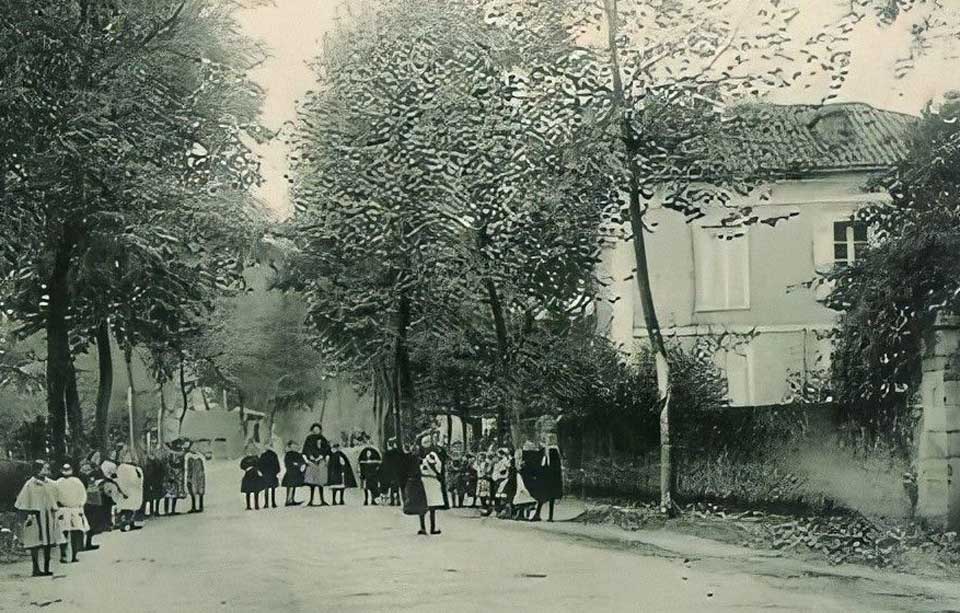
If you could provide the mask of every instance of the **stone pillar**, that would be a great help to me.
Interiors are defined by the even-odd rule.
[[[958,365],[960,341],[960,316],[940,314],[924,344],[921,390],[923,412],[920,433],[918,467],[918,496],[917,515],[933,526],[948,530],[960,530],[960,369]]]

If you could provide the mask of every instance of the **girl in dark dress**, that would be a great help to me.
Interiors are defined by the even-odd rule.
[[[316,490],[319,490],[320,506],[327,506],[324,496],[323,488],[327,480],[327,474],[326,462],[330,455],[330,444],[322,434],[322,427],[318,422],[311,425],[310,432],[303,443],[302,454],[306,461],[306,468],[304,474],[304,483],[310,487],[310,499],[307,506],[314,506],[314,498]]]
[[[287,445],[287,450],[284,457],[284,464],[285,472],[283,477],[282,484],[286,489],[286,506],[294,506],[302,504],[296,500],[296,489],[300,487],[304,484],[304,477],[305,461],[302,454],[297,450],[295,441],[289,441]]]
[[[334,442],[329,458],[328,477],[328,484],[333,492],[332,505],[344,505],[344,492],[346,488],[353,488],[357,487],[357,481],[352,467],[347,456],[341,451],[339,443]]]
[[[143,470],[144,478],[144,512],[149,511],[149,516],[155,516],[159,515],[161,506],[160,501],[163,497],[164,465],[162,461],[158,458],[156,452],[151,449],[148,454]]]
[[[360,454],[359,458],[361,482],[364,490],[364,505],[377,505],[376,499],[379,495],[379,476],[381,464],[381,456],[379,451],[372,447],[366,447]]]
[[[259,468],[262,478],[262,485],[264,492],[264,504],[265,508],[277,508],[276,499],[276,490],[279,485],[279,481],[278,477],[281,470],[278,455],[269,447],[259,456]]]
[[[404,485],[405,481],[404,476],[405,472],[404,468],[405,456],[402,450],[397,447],[397,438],[389,438],[386,444],[387,449],[384,454],[379,477],[380,487],[388,496],[388,504],[393,507],[400,503],[400,490]]]
[[[444,476],[444,466],[440,451],[429,445],[421,445],[419,454],[412,454],[404,493],[404,514],[419,516],[419,535],[438,535],[442,533],[437,526],[436,511],[449,508],[445,490]],[[426,530],[426,517],[429,513],[430,531]]]
[[[259,470],[259,456],[251,454],[246,456],[241,460],[240,467],[244,472],[241,483],[241,492],[245,494],[246,504],[246,510],[251,510],[251,494],[253,495],[254,509],[259,510],[259,494],[263,489],[263,484],[262,477]]]

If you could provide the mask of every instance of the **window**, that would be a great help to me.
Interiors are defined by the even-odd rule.
[[[695,235],[694,245],[696,294],[696,310],[701,311],[749,309],[749,238],[744,228],[700,227],[694,229]]]
[[[868,244],[868,232],[866,223],[853,221],[839,221],[833,223],[833,258],[835,264],[848,264],[860,258]]]

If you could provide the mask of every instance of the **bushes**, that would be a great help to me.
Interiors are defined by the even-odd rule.
[[[580,371],[592,370],[589,377],[581,374],[579,379],[596,384],[580,386],[561,422],[565,453],[577,462],[596,456],[627,458],[641,457],[657,449],[659,444],[659,414],[654,361],[651,353],[643,349],[634,357],[628,358],[604,341],[596,341],[589,351],[584,351],[577,366]],[[726,454],[738,458],[756,458],[770,448],[778,447],[805,428],[803,413],[792,409],[751,409],[727,406],[725,378],[707,355],[675,347],[671,350],[673,387],[671,421],[678,459]]]

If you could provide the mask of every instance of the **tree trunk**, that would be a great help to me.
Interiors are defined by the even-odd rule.
[[[506,320],[496,286],[489,278],[484,283],[493,318],[499,356],[498,377],[502,377],[508,372],[509,362],[509,338]],[[519,417],[516,411],[511,411],[511,419],[508,419],[505,404],[510,399],[501,399],[497,407],[497,436],[499,445],[504,445],[506,433],[509,429],[512,441],[515,446],[520,442],[515,439],[515,434],[512,429]],[[510,402],[511,409],[515,409],[514,403]]]
[[[623,86],[617,45],[619,17],[616,0],[603,0],[608,26],[608,44],[613,80],[613,103],[620,111],[621,135],[625,145],[629,177],[629,214],[633,235],[633,242],[636,265],[636,278],[646,329],[655,358],[660,414],[660,477],[661,511],[672,516],[675,511],[673,496],[674,487],[670,430],[670,402],[671,396],[670,373],[670,362],[656,313],[651,288],[645,241],[640,192],[641,172],[635,157],[636,146],[630,123]]]
[[[48,434],[51,457],[56,466],[62,464],[66,456],[66,405],[65,400],[67,372],[69,359],[69,342],[66,316],[68,308],[68,278],[70,255],[67,246],[63,246],[55,253],[54,266],[48,283],[49,305],[46,326],[46,341],[47,349],[46,372],[48,420]]]
[[[459,415],[461,422],[461,432],[463,443],[463,448],[465,453],[469,451],[468,427],[467,422],[467,418],[466,411],[461,411]]]
[[[95,440],[94,445],[104,458],[107,454],[109,446],[108,435],[109,413],[113,387],[113,368],[109,328],[109,323],[107,319],[103,319],[98,326],[96,332],[96,339],[98,359],[98,388],[96,406],[94,434]]]
[[[405,293],[400,295],[396,323],[396,336],[394,361],[395,377],[395,385],[397,398],[395,419],[397,423],[398,444],[402,445],[402,433],[405,428],[412,426],[414,406],[414,393],[407,343],[410,320],[410,309],[409,300]]]
[[[188,410],[189,396],[186,386],[185,373],[185,368],[183,356],[181,354],[179,366],[179,384],[182,400],[182,409],[178,421],[178,434],[182,436],[183,423]]]
[[[130,447],[137,457],[141,457],[141,448],[139,437],[143,430],[141,420],[136,401],[136,391],[132,367],[132,347],[128,344],[124,349],[124,359],[127,378],[128,390],[128,410]],[[160,439],[160,424],[158,424],[158,439]]]
[[[383,428],[386,433],[387,429],[388,419],[391,420],[391,428],[393,431],[393,436],[397,438],[398,446],[401,445],[400,424],[397,419],[396,402],[396,391],[394,382],[390,376],[388,368],[384,365],[380,365],[377,369],[378,383],[381,389],[381,402],[386,402],[386,408],[382,411],[383,415]]]
[[[78,461],[83,452],[84,444],[83,415],[78,389],[76,368],[72,356],[68,354],[66,374],[64,385],[67,422],[69,429],[69,441],[68,452],[73,461]]]
[[[157,442],[162,445],[165,437],[163,435],[165,417],[167,413],[167,409],[166,400],[163,387],[164,387],[162,382],[158,384],[159,405],[157,417]]]

